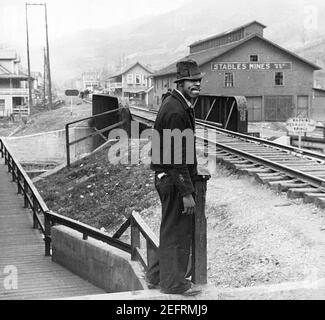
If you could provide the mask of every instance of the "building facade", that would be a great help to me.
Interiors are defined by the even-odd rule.
[[[249,121],[285,121],[289,118],[297,115],[310,116],[312,112],[313,95],[313,72],[321,68],[316,65],[264,38],[263,34],[264,24],[254,21],[250,23],[222,34],[198,41],[190,45],[190,54],[182,59],[189,58],[196,60],[205,76],[202,80],[201,89],[201,95],[234,96],[245,96],[247,101]],[[176,79],[176,62],[154,74],[154,104],[157,109],[161,101],[161,96],[169,88],[175,88],[174,80]]]
[[[8,117],[13,114],[21,113],[25,114],[29,114],[30,112],[28,105],[28,96],[29,96],[27,79],[28,81],[28,76],[21,72],[19,66],[20,60],[15,52],[11,51],[0,51],[0,117]]]
[[[82,73],[82,89],[85,90],[87,89],[88,90],[91,92],[93,92],[99,89],[100,87],[100,77],[99,72],[93,71],[88,71],[90,72],[86,72]]]
[[[125,103],[137,105],[148,106],[152,100],[151,96],[153,91],[152,80],[152,76],[153,72],[148,68],[142,64],[138,62],[126,68],[120,72],[108,78],[107,87],[109,93],[114,96],[118,97],[122,103]]]

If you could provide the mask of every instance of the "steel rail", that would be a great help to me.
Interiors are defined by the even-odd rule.
[[[317,188],[325,188],[325,179],[320,178],[289,167],[264,158],[227,145],[223,143],[221,143],[207,139],[196,134],[196,137],[199,139],[214,145],[233,154],[235,154],[244,158],[260,164],[275,171],[279,171],[287,175],[303,181]],[[204,127],[208,128],[225,133],[231,136],[234,136],[242,138],[262,144],[266,144],[270,146],[275,147],[280,150],[290,151],[296,153],[300,155],[305,155],[310,156],[319,160],[325,160],[325,155],[310,152],[293,147],[280,145],[276,143],[263,139],[249,136],[231,131],[215,127],[209,124],[205,124],[200,120],[196,120],[196,123]],[[156,112],[146,110],[141,108],[136,108],[142,111],[152,113]],[[146,119],[144,116],[136,116]]]
[[[298,154],[315,158],[318,160],[325,161],[325,155],[310,151],[306,150],[303,150],[296,147],[279,144],[275,142],[267,140],[262,138],[258,138],[253,136],[247,135],[224,129],[218,127],[213,125],[204,123],[200,120],[196,120],[196,123],[203,126],[229,135],[234,136],[251,141],[270,146],[277,148],[281,150],[284,150],[296,153]]]
[[[324,179],[313,176],[303,172],[299,170],[293,169],[284,165],[275,162],[270,160],[265,159],[265,158],[248,153],[242,150],[231,147],[225,144],[216,142],[203,137],[197,136],[197,138],[202,140],[205,142],[211,143],[216,146],[231,153],[245,158],[258,163],[276,171],[280,171],[284,173],[289,176],[291,176],[300,180],[304,181],[317,188],[325,188],[325,181]]]
[[[225,129],[221,128],[219,123],[215,123],[215,124],[210,121],[200,120],[202,119],[196,119],[196,124],[201,125],[206,128],[210,128],[222,133],[255,142],[276,148],[282,150],[289,151],[301,155],[314,158],[316,160],[325,161],[325,155],[314,152],[307,150],[303,150],[296,147],[283,145],[278,143],[261,138],[259,138],[252,136],[240,133]],[[156,114],[157,112],[151,110],[147,110],[143,108],[135,107],[132,106],[132,108],[149,113]],[[138,118],[142,116],[137,115]]]

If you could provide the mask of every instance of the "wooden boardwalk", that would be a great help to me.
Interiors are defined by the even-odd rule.
[[[11,182],[11,176],[8,172],[3,160],[0,157],[0,300],[37,299],[47,299],[64,298],[83,295],[105,293],[104,290],[98,288],[61,266],[51,261],[51,257],[45,257],[44,252],[44,242],[40,232],[32,228],[32,216],[29,210],[23,208],[23,197],[17,194],[17,185]],[[17,270],[17,282],[18,288],[14,290],[14,282],[9,281],[15,270]]]

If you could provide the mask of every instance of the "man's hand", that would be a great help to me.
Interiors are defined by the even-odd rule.
[[[188,215],[194,214],[195,202],[192,195],[190,194],[188,195],[183,196],[183,199],[184,211],[181,213],[186,214],[190,214]]]

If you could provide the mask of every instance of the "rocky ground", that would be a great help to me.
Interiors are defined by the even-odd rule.
[[[237,175],[218,165],[208,184],[206,213],[208,224],[208,281],[219,287],[244,287],[258,285],[320,278],[324,276],[325,253],[325,231],[323,231],[325,212],[310,204],[303,204],[301,200],[290,200],[283,194],[277,194],[265,186],[258,184],[250,178]],[[160,212],[160,203],[153,185],[153,175],[147,165],[113,165],[107,162],[107,152],[105,151],[76,163],[69,172],[65,169],[35,184],[51,210],[89,224],[95,227],[104,229],[111,235],[118,227],[135,209],[141,215],[157,236],[159,232]]]
[[[324,277],[325,251],[324,211],[310,204],[303,204],[301,200],[290,200],[283,194],[277,194],[263,185],[259,184],[247,177],[239,176],[218,165],[208,184],[206,213],[208,224],[208,280],[219,287],[243,287]],[[153,231],[158,235],[159,231],[160,211],[159,199],[153,185],[153,175],[147,165],[114,165],[108,162],[107,149],[73,164],[71,170],[65,169],[40,181],[36,185],[51,210],[89,224],[97,228],[103,228],[111,235],[133,210],[138,211]],[[47,120],[46,112],[32,117],[33,121],[22,127],[18,135],[54,130],[58,128],[70,117],[70,109],[68,105],[52,112],[51,117]],[[263,137],[269,138],[286,133],[283,124],[250,124],[249,131],[259,131]],[[89,115],[90,105],[83,104],[76,106],[72,118],[79,118]],[[4,125],[3,129],[9,132],[13,127]]]
[[[212,177],[208,184],[206,213],[208,224],[208,275],[209,281],[219,287],[244,287],[258,285],[320,278],[324,276],[325,269],[324,267],[325,231],[323,231],[325,211],[310,205],[303,204],[300,200],[290,200],[283,194],[277,194],[265,186],[256,183],[249,178],[238,176],[221,167],[217,167],[217,171]],[[158,218],[160,210],[157,206],[142,212],[147,223],[158,233]]]

